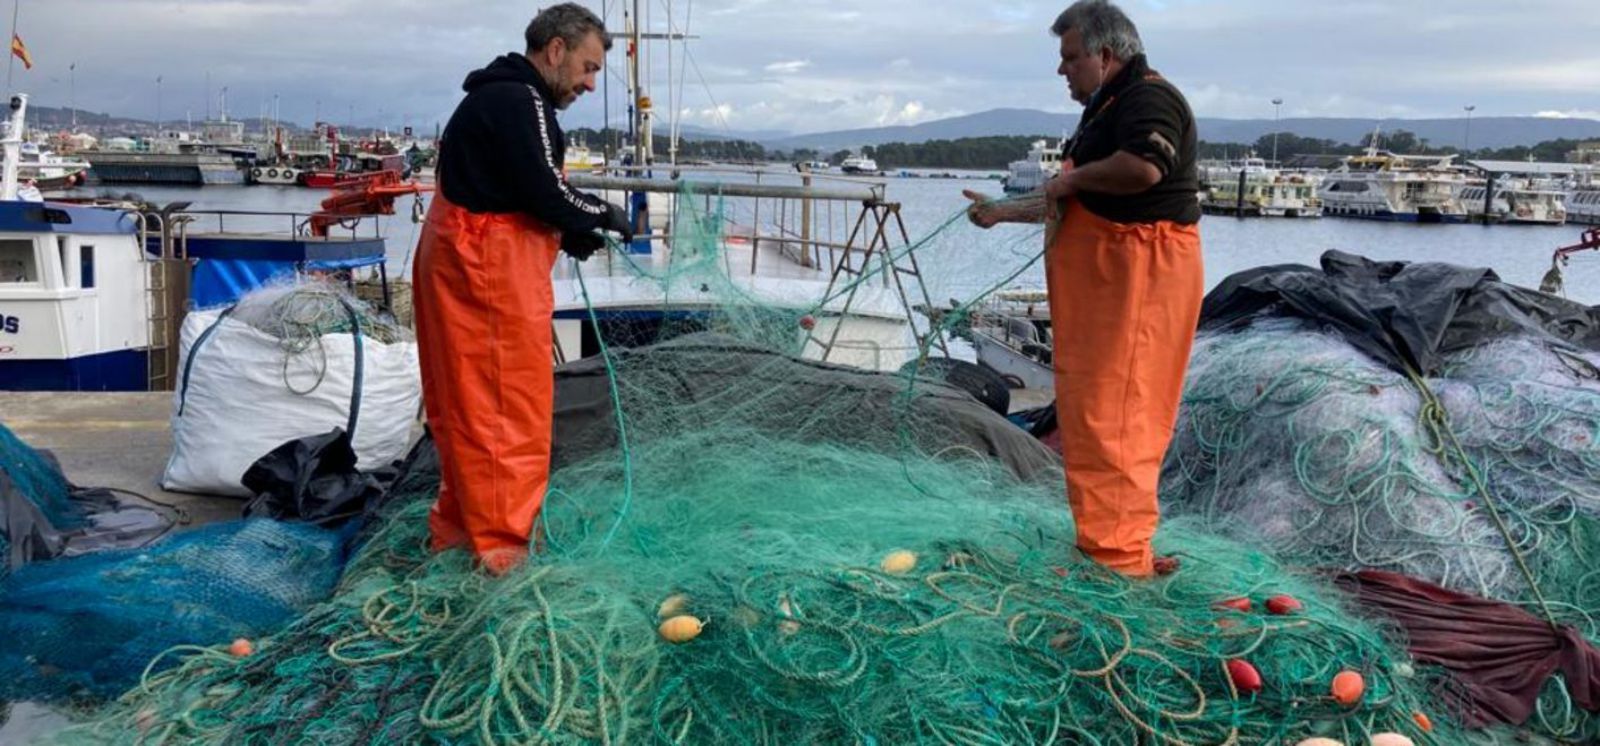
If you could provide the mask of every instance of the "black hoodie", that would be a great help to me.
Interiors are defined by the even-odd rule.
[[[556,118],[555,95],[525,55],[510,53],[494,60],[486,68],[470,73],[463,86],[467,94],[450,119],[443,136],[438,165],[438,183],[445,197],[456,205],[476,213],[503,213],[524,212],[561,232],[586,231],[599,228],[607,214],[606,202],[570,187],[562,171],[565,149],[564,136]]]

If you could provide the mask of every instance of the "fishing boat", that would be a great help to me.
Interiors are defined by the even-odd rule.
[[[361,215],[340,216],[346,230],[337,235],[313,235],[314,214],[188,211],[186,203],[159,209],[146,205],[95,202],[77,203],[25,200],[20,175],[27,96],[10,98],[10,117],[4,137],[4,170],[0,185],[0,390],[116,391],[164,390],[174,385],[178,331],[187,308],[223,305],[260,286],[305,272],[349,273],[364,269],[375,270],[386,289],[385,244],[374,222]]]
[[[623,155],[614,175],[570,173],[570,183],[629,209],[637,240],[582,263],[563,257],[554,269],[556,353],[562,360],[598,355],[600,340],[659,340],[670,334],[711,328],[733,298],[748,298],[752,305],[788,307],[802,316],[791,331],[797,348],[808,358],[876,370],[896,371],[917,356],[921,339],[913,321],[912,297],[926,302],[914,257],[897,259],[894,269],[873,277],[896,248],[911,243],[898,216],[899,205],[886,197],[886,184],[810,173],[803,169],[717,168],[695,170],[717,179],[660,178],[656,170],[677,173],[676,148],[667,148],[671,161],[658,166],[653,159],[653,117],[639,55],[642,42],[657,39],[680,41],[682,36],[643,33],[638,0],[625,15],[629,98],[642,104],[632,109],[630,152]],[[726,271],[731,288],[673,276],[702,261],[714,261]],[[859,155],[845,161],[846,172],[877,173],[877,164]]]
[[[1011,290],[1000,292],[980,306],[972,316],[969,338],[976,350],[978,362],[1000,374],[1012,388],[1053,391],[1054,383],[1052,333],[1047,294],[1043,291],[1027,290]]]
[[[607,167],[604,155],[590,150],[584,143],[574,143],[567,146],[563,165],[568,173],[603,173]]]
[[[21,147],[19,178],[24,182],[31,182],[38,189],[47,191],[71,189],[86,182],[90,166],[88,162],[79,159],[59,155],[35,143],[24,143]]]
[[[1043,187],[1045,183],[1060,173],[1062,160],[1061,145],[1052,145],[1046,140],[1037,140],[1032,143],[1027,158],[1009,163],[1007,175],[1003,178],[1003,188],[1006,193],[1015,194],[1023,194],[1035,191]]]
[[[1264,159],[1251,157],[1237,163],[1210,166],[1203,169],[1201,175],[1204,188],[1201,198],[1201,209],[1212,214],[1298,218],[1322,217],[1323,207],[1317,192],[1321,179],[1319,175],[1281,171],[1268,167]]]

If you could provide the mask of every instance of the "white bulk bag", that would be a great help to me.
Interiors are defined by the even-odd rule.
[[[192,311],[182,325],[179,372],[171,421],[174,449],[162,479],[164,490],[251,497],[240,481],[251,464],[286,442],[343,428],[351,432],[359,468],[367,470],[385,466],[407,454],[413,422],[420,408],[421,388],[417,346],[414,341],[379,342],[371,337],[342,333],[325,334],[289,348],[280,339],[229,316],[228,310]]]

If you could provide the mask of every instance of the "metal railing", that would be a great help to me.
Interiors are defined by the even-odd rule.
[[[203,231],[209,235],[278,235],[299,240],[311,239],[309,228],[312,213],[298,212],[242,210],[184,210],[173,214],[186,217],[189,223],[200,223],[200,228],[208,228],[214,224],[216,229]],[[337,222],[341,235],[315,240],[342,240],[383,239],[380,216],[375,214],[340,216]],[[281,227],[286,220],[287,231],[280,231],[270,225],[278,222]],[[254,226],[268,226],[265,230],[239,226],[241,222]],[[234,229],[230,230],[227,223],[230,218],[234,219]]]

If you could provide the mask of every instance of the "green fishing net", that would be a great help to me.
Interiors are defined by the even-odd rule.
[[[655,283],[666,297],[705,299],[701,312],[608,340],[600,362],[564,375],[561,387],[603,387],[604,422],[557,438],[556,463],[531,562],[501,579],[484,576],[462,552],[429,553],[426,514],[438,488],[438,472],[420,460],[374,517],[334,596],[240,657],[215,640],[172,651],[132,690],[57,738],[62,743],[373,744],[385,743],[1100,744],[1292,744],[1315,734],[1364,745],[1375,732],[1401,732],[1424,744],[1461,743],[1445,717],[1425,733],[1414,718],[1431,703],[1387,631],[1355,618],[1329,586],[1193,519],[1167,522],[1157,548],[1183,561],[1172,576],[1133,582],[1108,573],[1077,555],[1059,467],[1032,468],[1043,446],[987,428],[1001,419],[930,377],[844,369],[819,361],[817,334],[836,322],[847,294],[900,293],[893,277],[910,257],[956,269],[928,281],[945,325],[957,324],[970,303],[1027,275],[1040,253],[1037,229],[981,234],[956,214],[930,237],[895,249],[804,302],[741,278],[730,268],[749,259],[727,250],[722,202],[687,192],[678,200],[673,262],[664,266],[618,254],[598,261],[631,263],[626,274],[579,279],[583,294],[600,294],[613,282]],[[1331,682],[1343,671],[1360,674],[1366,689],[1354,702],[1334,701]],[[1272,615],[1263,602],[1291,596],[1300,606]],[[906,346],[913,361],[937,345],[926,336]],[[670,323],[696,335],[661,345]],[[717,376],[730,353],[739,359],[739,376]]]
[[[1450,355],[1438,376],[1414,379],[1376,363],[1334,333],[1300,321],[1266,320],[1243,330],[1204,334],[1198,341],[1187,384],[1183,412],[1161,485],[1169,514],[1189,516],[1208,531],[1251,543],[1299,566],[1389,569],[1473,594],[1516,603],[1535,615],[1574,627],[1592,642],[1600,638],[1600,404],[1600,358],[1540,339],[1509,337]],[[1530,730],[1571,743],[1600,743],[1600,721],[1576,707],[1559,675],[1546,688]]]

